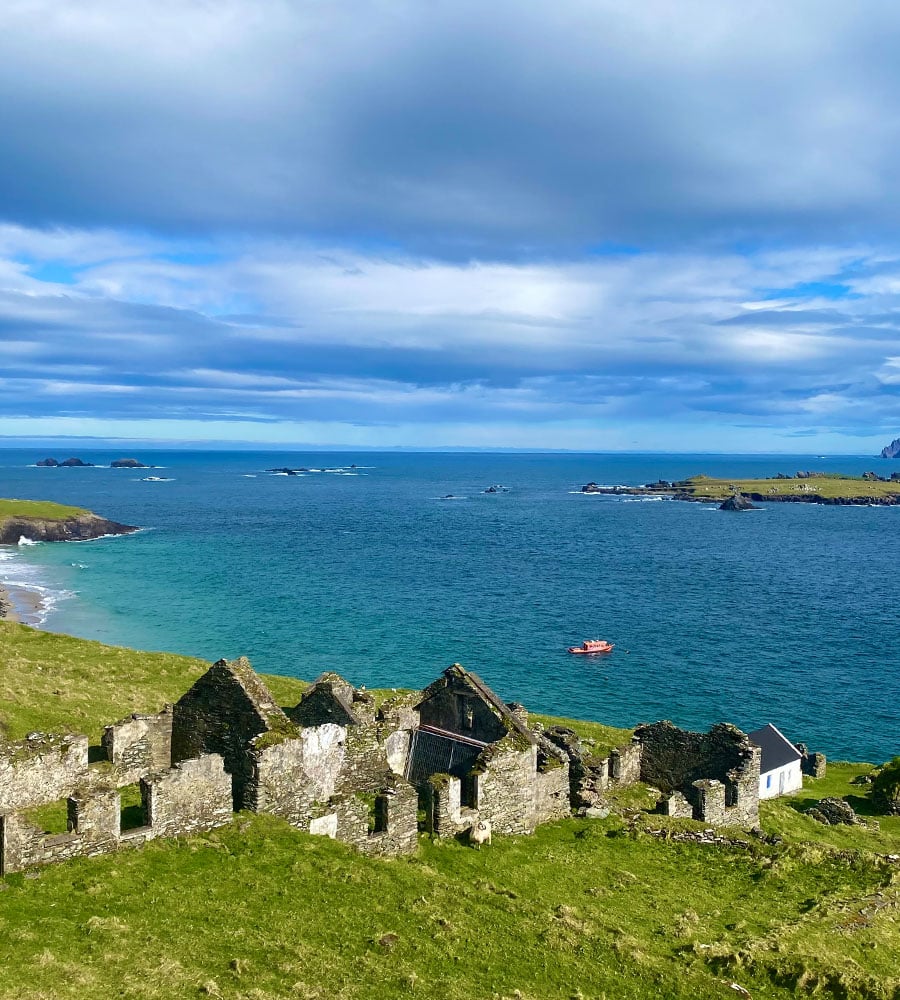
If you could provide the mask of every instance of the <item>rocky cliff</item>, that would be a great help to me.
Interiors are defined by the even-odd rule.
[[[35,541],[70,541],[94,539],[106,535],[117,535],[131,533],[140,529],[108,520],[90,512],[84,512],[72,517],[55,520],[16,515],[0,518],[0,544],[17,544],[22,537]]]
[[[900,457],[900,438],[898,438],[893,440],[890,444],[883,449],[881,453],[881,457],[890,459]]]

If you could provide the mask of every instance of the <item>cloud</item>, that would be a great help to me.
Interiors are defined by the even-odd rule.
[[[4,359],[0,412],[7,422],[25,417],[142,422],[183,421],[185,428],[231,422],[235,435],[262,424],[274,436],[289,426],[320,427],[318,439],[339,425],[357,443],[365,426],[374,444],[393,426],[401,439],[451,438],[455,426],[459,443],[519,440],[509,427],[530,428],[536,442],[555,431],[580,441],[588,424],[600,431],[655,424],[654,441],[662,424],[694,427],[687,437],[723,436],[742,423],[756,426],[763,439],[806,430],[822,435],[885,435],[900,421],[897,367],[898,305],[890,291],[873,298],[850,291],[841,299],[798,294],[798,287],[826,282],[864,285],[874,272],[885,282],[900,262],[881,249],[823,247],[806,253],[624,253],[569,260],[456,262],[400,254],[372,254],[289,241],[218,242],[181,254],[154,238],[125,240],[117,247],[102,233],[29,234],[22,231],[11,249],[30,248],[17,258],[0,258],[0,358]],[[69,275],[68,283],[37,279],[50,258]]]
[[[833,1],[729,5],[710,0],[623,5],[613,0],[561,0],[553,4],[332,0],[136,0],[126,5],[107,0],[10,0],[0,14],[0,414],[9,429],[29,420],[203,438],[197,428],[255,441],[301,434],[320,442],[601,445],[782,443],[805,435],[820,448],[896,436],[900,419],[900,248],[896,246],[900,177],[900,8],[881,0],[862,8]]]
[[[211,232],[277,233],[339,243],[399,245],[427,256],[518,258],[621,242],[668,247],[706,241],[843,240],[895,232],[900,210],[891,195],[900,179],[897,48],[900,10],[885,0],[860,8],[833,0],[788,5],[770,0],[743,6],[700,0],[623,5],[612,0],[562,0],[551,5],[461,0],[423,5],[406,0],[265,1],[140,0],[124,5],[108,0],[15,0],[0,14],[0,84],[5,118],[0,145],[0,217],[29,226],[109,227],[206,236]]]

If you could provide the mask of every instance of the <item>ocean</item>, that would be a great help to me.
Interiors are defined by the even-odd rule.
[[[671,455],[342,453],[138,451],[135,456],[158,469],[35,468],[44,451],[0,450],[0,494],[77,505],[144,529],[136,535],[78,543],[23,545],[0,551],[0,581],[40,591],[46,604],[40,627],[116,644],[195,655],[209,661],[246,655],[259,671],[311,678],[328,669],[367,687],[422,687],[453,661],[474,670],[505,699],[521,701],[533,710],[625,726],[662,718],[702,730],[723,719],[749,730],[771,721],[789,737],[835,758],[881,761],[900,752],[900,658],[897,647],[896,538],[900,529],[900,507],[841,507],[774,503],[757,512],[727,515],[711,505],[580,494],[585,482],[637,484],[698,474],[739,478],[810,469],[859,473],[888,466],[872,457]],[[615,642],[615,652],[600,658],[571,656],[565,648],[590,637]],[[72,451],[86,461],[107,464],[122,451]],[[293,477],[265,472],[282,465],[320,470]],[[483,493],[495,483],[509,492]]]

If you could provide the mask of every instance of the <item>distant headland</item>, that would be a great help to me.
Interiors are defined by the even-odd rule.
[[[874,472],[866,472],[858,476],[802,470],[790,475],[781,472],[771,478],[757,479],[731,479],[715,478],[699,475],[676,481],[660,480],[640,486],[601,486],[591,481],[581,488],[581,493],[596,494],[654,496],[694,502],[722,502],[730,497],[741,496],[753,502],[799,502],[835,505],[900,505],[900,473],[893,473],[888,477],[879,476]]]
[[[23,538],[34,542],[87,540],[109,535],[121,535],[137,531],[139,527],[122,524],[102,517],[85,509],[43,501],[0,499],[0,545],[16,544]]]
[[[882,458],[891,459],[900,457],[900,438],[896,438],[887,446],[882,450],[881,455]]]

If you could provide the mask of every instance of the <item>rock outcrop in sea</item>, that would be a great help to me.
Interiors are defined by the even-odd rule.
[[[752,503],[750,499],[742,494],[736,494],[729,497],[719,506],[719,510],[730,511],[746,511],[760,509]]]
[[[891,459],[900,457],[900,438],[898,438],[893,440],[890,444],[883,449],[880,456],[883,458]]]
[[[93,467],[93,463],[83,461],[82,459],[76,457],[72,457],[62,461],[59,461],[52,457],[41,460],[35,464],[39,467]]]

